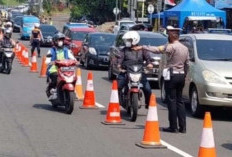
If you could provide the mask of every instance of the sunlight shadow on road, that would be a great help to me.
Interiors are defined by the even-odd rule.
[[[224,143],[226,144],[222,144],[221,146],[227,149],[232,150],[232,143]]]

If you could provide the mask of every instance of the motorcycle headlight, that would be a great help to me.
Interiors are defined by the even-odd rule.
[[[222,80],[222,78],[216,74],[210,71],[206,70],[202,72],[203,78],[204,78],[206,82],[210,83],[221,84],[226,84],[226,82]]]
[[[142,75],[140,74],[134,74],[130,73],[129,76],[132,82],[138,82],[141,78]]]
[[[92,47],[89,47],[89,50],[90,54],[95,55],[97,55],[96,49]]]

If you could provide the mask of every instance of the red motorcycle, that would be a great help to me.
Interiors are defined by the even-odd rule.
[[[77,79],[76,72],[76,61],[74,60],[63,60],[61,61],[55,61],[55,64],[58,68],[58,75],[56,89],[52,89],[49,91],[50,93],[51,94],[47,93],[48,97],[50,97],[50,95],[53,95],[53,98],[49,100],[52,104],[53,107],[55,108],[59,106],[64,106],[65,108],[65,113],[70,114],[73,112],[75,95],[74,93],[75,89],[75,84]],[[52,80],[48,79],[48,83],[51,83],[51,81]]]

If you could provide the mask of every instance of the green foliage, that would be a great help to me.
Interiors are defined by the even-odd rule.
[[[74,7],[71,12],[72,12],[71,15],[72,18],[79,18],[83,16],[88,16],[92,20],[100,22],[109,21],[114,19],[113,9],[115,6],[115,1],[111,0],[72,0],[71,2]]]
[[[4,5],[15,6],[21,4],[19,3],[23,3],[26,1],[24,0],[0,0],[0,5]]]
[[[47,12],[49,15],[52,9],[52,5],[51,1],[47,0],[43,2],[43,7]]]

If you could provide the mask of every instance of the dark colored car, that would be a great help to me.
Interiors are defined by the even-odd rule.
[[[97,31],[93,28],[85,27],[80,27],[76,28],[69,28],[65,33],[66,38],[65,41],[65,45],[69,47],[69,45],[74,55],[75,56],[77,57],[79,52],[80,52],[82,45],[82,43],[88,33]],[[71,47],[70,45],[72,44],[73,46]]]
[[[15,17],[19,16],[23,16],[23,13],[15,11],[14,11],[10,13],[9,16],[9,20],[13,21]]]
[[[22,22],[22,20],[23,16],[17,16],[12,20],[13,28],[13,32],[18,32],[19,33],[21,28]]]
[[[52,39],[53,37],[58,31],[55,26],[46,24],[42,24],[41,23],[40,28],[43,38],[43,40],[41,40],[41,46],[52,46],[53,44]]]
[[[97,33],[89,33],[86,37],[83,43],[82,49],[80,55],[80,63],[84,65],[86,69],[98,67],[108,67],[109,65],[109,50],[115,40],[116,36],[115,34],[109,33],[95,32]]]
[[[118,68],[117,67],[117,58],[120,57],[118,51],[124,47],[124,42],[122,38],[125,33],[124,33],[117,35],[117,36],[113,46],[110,50],[110,63],[108,73],[108,78],[111,80],[115,78],[119,73],[120,72]],[[144,45],[157,46],[166,44],[168,40],[167,41],[167,37],[160,33],[149,32],[145,31],[138,31],[138,32],[140,36],[140,41],[138,45]],[[149,70],[145,70],[145,73],[149,81],[154,81],[157,83],[158,83],[159,65],[161,58],[161,54],[152,54],[153,53],[150,54],[152,59],[153,69]]]

